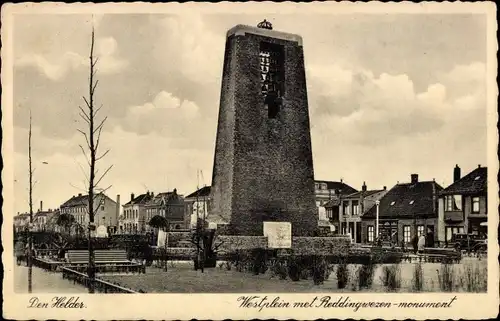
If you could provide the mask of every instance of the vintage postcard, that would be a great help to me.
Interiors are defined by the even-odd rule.
[[[492,3],[377,3],[337,2],[305,3],[116,3],[102,4],[26,3],[2,5],[1,21],[2,144],[4,304],[3,317],[11,319],[97,319],[280,319],[492,319],[499,313],[498,173],[496,4]]]

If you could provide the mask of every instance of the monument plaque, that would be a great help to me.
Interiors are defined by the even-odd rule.
[[[292,234],[292,224],[289,222],[263,222],[263,226],[264,234],[268,239],[268,247],[272,249],[286,249],[291,248]]]

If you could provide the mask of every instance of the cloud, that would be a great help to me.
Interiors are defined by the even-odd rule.
[[[335,135],[341,135],[345,140],[364,145],[384,144],[389,140],[399,139],[439,131],[445,123],[462,111],[484,110],[481,97],[484,86],[484,65],[475,63],[467,66],[456,66],[441,77],[443,83],[435,83],[428,86],[427,90],[417,93],[412,80],[407,74],[397,74],[393,75],[385,73],[375,76],[373,72],[365,70],[350,70],[337,65],[317,66],[308,69],[308,76],[311,84],[310,89],[312,121],[315,131],[323,133],[330,132]],[[459,96],[449,95],[450,89],[457,85],[456,79],[468,84],[468,91]]]
[[[169,16],[159,19],[155,21],[156,26],[160,28],[160,36],[155,46],[153,55],[160,61],[169,61],[169,64],[165,64],[166,68],[176,67],[180,73],[193,82],[198,83],[208,84],[217,82],[220,78],[222,73],[221,67],[222,67],[225,38],[225,34],[214,33],[206,26],[202,15],[198,13],[190,13],[186,12],[181,15]]]
[[[197,133],[207,127],[204,124],[203,118],[200,117],[199,108],[194,102],[187,100],[182,100],[170,93],[165,91],[161,91],[156,95],[152,101],[139,106],[130,107],[128,113],[125,118],[122,127],[124,129],[131,132],[135,132],[141,135],[146,135],[151,133],[155,133],[165,137],[176,139],[191,138],[196,141]]]
[[[14,65],[20,68],[30,67],[34,68],[51,80],[57,81],[66,77],[68,73],[80,70],[83,68],[88,68],[89,61],[84,55],[71,51],[67,51],[60,56],[49,54],[45,55],[37,53],[26,53],[16,59]],[[104,74],[114,73],[118,72],[127,67],[128,62],[118,55],[117,43],[115,39],[111,37],[101,38],[96,40],[96,48],[95,55],[99,60],[97,67],[99,71]]]

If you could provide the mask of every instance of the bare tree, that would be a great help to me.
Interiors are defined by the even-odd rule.
[[[105,117],[98,121],[98,116],[101,109],[102,105],[97,108],[95,106],[94,95],[98,85],[99,81],[95,79],[97,69],[95,68],[99,59],[94,56],[94,45],[95,39],[94,26],[92,26],[91,43],[89,61],[90,72],[88,97],[83,97],[86,108],[79,107],[80,112],[79,115],[83,119],[87,126],[87,130],[77,129],[85,137],[86,146],[79,145],[80,148],[87,161],[89,168],[89,174],[85,177],[88,189],[88,206],[87,211],[89,216],[88,239],[89,262],[88,267],[89,289],[89,293],[94,293],[95,277],[95,260],[91,234],[95,229],[94,219],[98,209],[94,205],[97,197],[104,194],[111,186],[96,192],[97,188],[102,180],[111,169],[112,165],[107,168],[100,176],[96,164],[100,160],[109,153],[109,149],[99,155],[99,148],[102,130],[107,118]]]
[[[27,255],[28,269],[28,293],[32,293],[32,275],[33,253],[33,235],[32,231],[33,225],[33,201],[32,197],[33,191],[33,175],[34,171],[32,167],[32,157],[31,153],[32,149],[31,147],[32,129],[32,120],[31,109],[29,115],[29,125],[28,146],[29,176],[29,210],[30,210],[28,230],[28,251]]]

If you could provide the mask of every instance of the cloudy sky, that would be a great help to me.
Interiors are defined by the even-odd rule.
[[[199,185],[210,184],[218,113],[225,34],[226,30],[239,23],[255,25],[265,17],[273,23],[275,30],[301,34],[304,41],[315,177],[319,180],[343,180],[358,190],[365,180],[369,188],[392,187],[397,181],[408,182],[412,173],[418,173],[422,180],[435,180],[444,185],[451,183],[453,166],[460,164],[464,174],[486,161],[486,20],[484,15],[404,15],[334,15],[288,14],[258,15],[198,14],[194,11],[183,15],[147,14],[111,14],[95,16],[99,85],[96,98],[108,120],[102,135],[102,150],[110,148],[110,153],[99,163],[101,172],[112,163],[113,167],[101,186],[113,185],[108,194],[113,198],[120,193],[123,201],[128,201],[131,193],[177,189],[184,194],[194,191],[197,184],[197,169],[204,171]],[[90,15],[16,15],[14,21],[14,77],[15,211],[28,210],[27,146],[29,109],[33,116],[33,152],[36,184],[34,194],[35,209],[43,199],[45,208],[53,208],[84,189],[83,159],[78,145],[85,142],[77,130],[85,125],[78,115],[78,106],[85,106],[81,96],[87,93],[88,59],[91,25]]]

